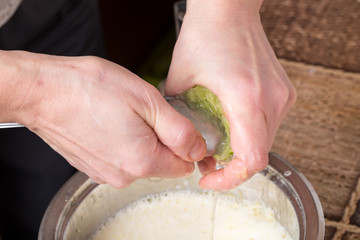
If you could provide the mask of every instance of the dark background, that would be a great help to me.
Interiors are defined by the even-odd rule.
[[[109,60],[117,63],[125,67],[134,72],[139,73],[159,45],[166,39],[166,49],[173,46],[175,39],[175,35],[173,11],[173,5],[176,1],[172,0],[140,1],[99,0],[103,29]],[[171,47],[166,54],[171,55]],[[161,61],[160,56],[157,61]]]

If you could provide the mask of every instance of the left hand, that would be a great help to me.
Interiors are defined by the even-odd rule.
[[[199,183],[202,188],[221,189],[230,189],[242,183],[267,166],[269,153],[277,130],[282,120],[296,100],[296,93],[284,70],[278,61],[264,33],[260,20],[259,11],[262,1],[235,1],[229,0],[226,6],[221,5],[223,1],[212,0],[212,6],[208,6],[200,0],[192,0],[188,2],[187,11],[178,40],[175,47],[165,89],[167,95],[173,95],[191,88],[196,85],[201,85],[208,88],[217,95],[222,103],[223,109],[230,124],[231,144],[236,157],[223,169],[215,170],[216,161],[212,158],[206,158],[198,164],[204,176]],[[218,1],[219,7],[215,6]]]

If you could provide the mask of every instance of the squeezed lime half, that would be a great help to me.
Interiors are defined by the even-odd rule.
[[[233,157],[233,151],[230,144],[230,126],[228,121],[225,116],[221,103],[217,96],[207,88],[200,85],[198,85],[181,94],[190,108],[197,111],[203,111],[214,119],[217,126],[223,134],[223,136],[216,148],[216,152],[213,156],[217,161],[221,165],[228,163]]]

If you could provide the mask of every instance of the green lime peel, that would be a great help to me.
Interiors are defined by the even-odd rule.
[[[216,152],[213,156],[217,161],[221,165],[227,164],[233,157],[233,151],[231,147],[230,140],[230,126],[228,121],[225,116],[221,103],[217,96],[213,93],[207,88],[199,85],[198,85],[181,94],[190,108],[197,111],[199,110],[204,112],[212,117],[219,128],[223,132],[223,136],[216,148]]]

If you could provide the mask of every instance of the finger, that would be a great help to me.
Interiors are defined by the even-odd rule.
[[[185,161],[177,156],[170,150],[160,142],[159,142],[157,147],[150,153],[146,156],[143,156],[142,159],[136,159],[137,164],[133,164],[125,162],[122,165],[120,169],[113,167],[111,171],[108,167],[107,173],[105,177],[106,182],[112,186],[118,188],[126,187],[132,183],[136,180],[142,178],[156,177],[165,178],[174,178],[189,175],[194,171],[195,167],[193,163]],[[102,168],[99,165],[98,168]]]
[[[234,158],[224,169],[220,169],[209,173],[200,179],[199,184],[202,188],[209,189],[220,190],[224,190],[231,189],[237,186],[246,181],[253,176],[256,172],[252,170],[249,166],[256,165],[256,162],[268,162],[268,155],[259,155],[251,159],[247,158],[247,159]]]
[[[99,184],[102,184],[107,183],[104,176],[101,173],[92,163],[92,161],[87,162],[79,159],[79,158],[71,154],[63,154],[64,158],[68,161],[68,163],[78,170],[84,173],[91,179],[95,182]]]
[[[252,105],[246,104],[237,104],[236,108],[232,108],[234,104],[230,102],[230,104],[224,104],[224,110],[228,118],[230,124],[231,144],[235,157],[224,169],[222,169],[208,173],[202,178],[199,184],[204,188],[219,189],[230,189],[242,183],[247,180],[257,172],[265,168],[268,162],[268,155],[271,145],[268,138],[268,130],[264,113],[258,108]],[[226,103],[227,98],[223,101]]]
[[[199,170],[200,171],[202,175],[206,175],[212,172],[216,169],[216,159],[215,159],[212,157],[206,157],[201,161],[197,163]]]
[[[123,188],[128,186],[138,179],[138,178],[125,172],[120,170],[115,170],[117,171],[108,171],[108,172],[105,177],[105,182],[109,184],[111,186],[115,188]]]
[[[107,182],[97,177],[92,177],[88,176],[91,180],[98,184],[104,184]]]
[[[143,140],[138,140],[140,145],[136,144],[136,146],[127,148],[128,152],[128,156],[118,156],[114,159],[113,159],[95,166],[100,172],[106,172],[105,176],[107,182],[118,187],[128,184],[140,178],[155,177],[166,177],[166,178],[183,176],[192,173],[194,169],[194,164],[191,162],[185,161],[175,154],[157,138],[157,136],[151,128],[143,122],[142,124],[136,124],[139,126],[143,126],[141,130],[142,136],[138,136]]]
[[[267,161],[263,160],[262,161],[258,160],[258,156],[267,156],[272,144],[272,139],[269,139],[268,119],[266,117],[263,111],[259,107],[254,104],[258,101],[255,101],[237,96],[227,96],[224,100],[224,110],[230,125],[230,140],[233,151],[236,158],[241,159],[247,164],[247,168],[254,172],[259,171],[266,167]],[[242,104],[236,104],[235,106],[233,99],[237,99]]]
[[[83,161],[75,157],[66,157],[67,154],[63,154],[64,158],[68,161],[68,163],[81,172],[85,173],[87,176],[95,182],[99,184],[102,184],[107,183],[104,178],[97,169],[90,165],[90,164]]]
[[[143,165],[145,173],[140,173],[147,177],[161,177],[168,178],[181,177],[186,175],[190,175],[194,171],[195,167],[192,162],[185,161],[176,155],[166,146],[159,141],[158,144],[147,161],[148,165]]]
[[[115,162],[98,161],[94,161],[94,162],[91,166],[92,169],[96,169],[97,172],[102,173],[102,177],[98,178],[94,178],[94,181],[98,183],[106,183],[115,188],[122,188],[126,187],[132,183],[138,178],[122,170],[121,166],[118,164],[113,163]],[[93,179],[93,177],[89,176],[89,177]]]
[[[206,153],[206,145],[205,141],[199,132],[195,128],[191,121],[180,114],[169,105],[162,109],[162,113],[160,114],[154,129],[158,136],[161,142],[165,145],[181,158],[187,161],[193,162],[197,161],[202,160]]]

